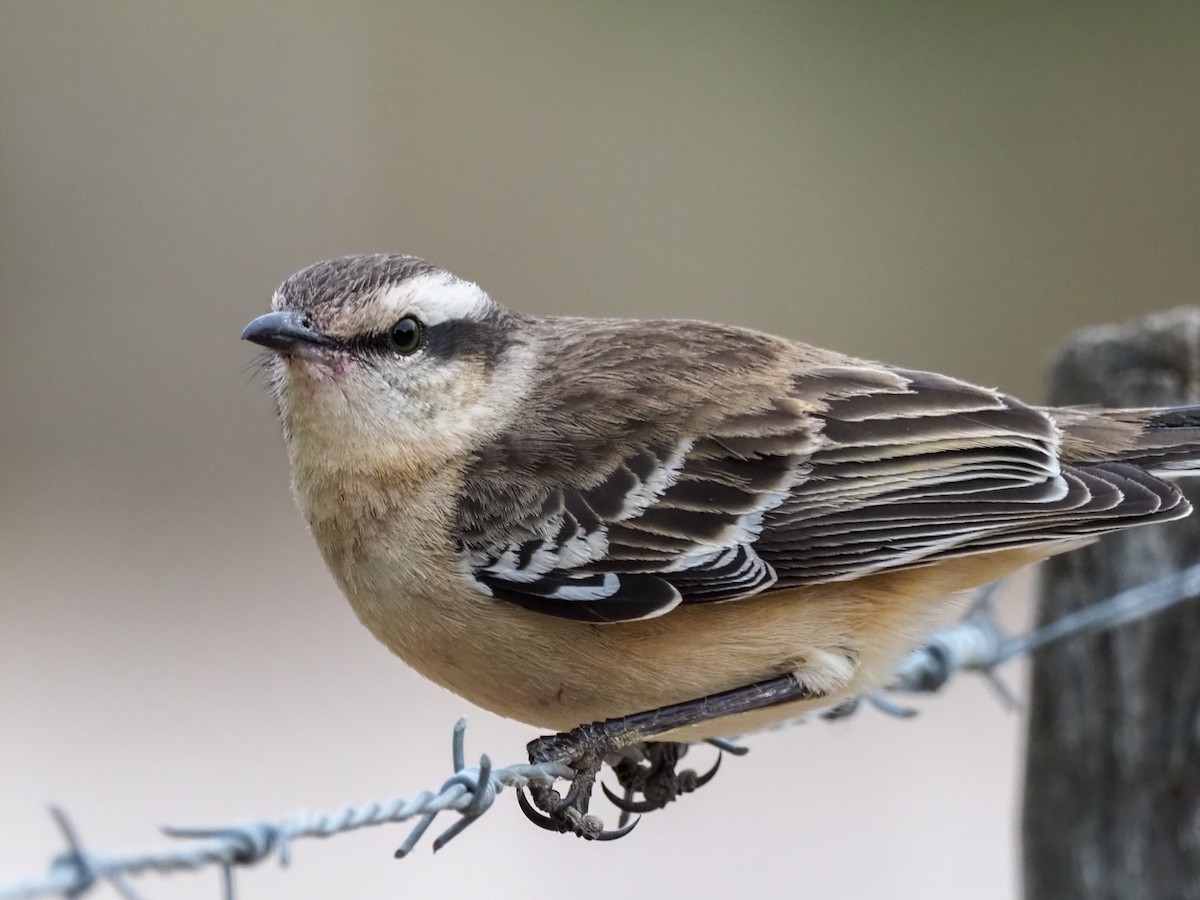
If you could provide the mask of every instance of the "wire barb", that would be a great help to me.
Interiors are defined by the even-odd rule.
[[[486,754],[482,755],[479,766],[472,769],[465,766],[465,742],[466,718],[460,718],[454,726],[452,744],[452,763],[455,773],[442,786],[441,793],[444,794],[455,786],[462,786],[470,797],[470,802],[459,811],[462,817],[443,832],[433,843],[433,852],[438,851],[486,812],[493,804],[503,784],[494,779],[490,758]],[[404,842],[394,853],[394,858],[401,859],[411,852],[432,823],[439,810],[435,809],[423,815]]]
[[[138,900],[124,877],[154,871],[161,874],[217,866],[221,871],[222,897],[233,900],[235,868],[256,864],[276,853],[282,865],[288,864],[292,842],[299,838],[326,838],[354,830],[416,819],[416,823],[395,856],[410,854],[440,812],[457,811],[461,817],[434,839],[433,850],[439,850],[488,811],[504,788],[520,789],[531,784],[546,785],[571,778],[574,771],[561,763],[520,764],[496,769],[485,754],[477,767],[465,766],[465,719],[454,727],[452,746],[453,773],[438,792],[423,792],[410,799],[396,798],[383,804],[369,803],[359,808],[345,807],[331,814],[298,813],[279,822],[255,821],[210,828],[163,828],[175,843],[168,848],[116,856],[102,856],[86,851],[76,829],[62,809],[50,810],[67,847],[41,876],[0,885],[0,900],[49,896],[77,898],[92,891],[99,882],[107,883],[125,900]],[[975,671],[994,681],[994,669],[1008,661],[1074,635],[1096,634],[1157,613],[1200,594],[1200,564],[1165,578],[1122,592],[1022,636],[1011,637],[1001,634],[990,613],[990,593],[986,591],[961,623],[934,634],[927,645],[907,655],[888,690],[908,693],[935,692],[960,671]],[[863,699],[891,715],[907,717],[911,712],[873,694]],[[732,755],[743,755],[745,748],[726,740],[713,739],[709,743]],[[838,709],[841,716],[854,711],[853,701]]]

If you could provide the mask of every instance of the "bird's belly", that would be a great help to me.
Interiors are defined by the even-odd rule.
[[[751,731],[839,701],[885,682],[899,657],[954,606],[954,592],[984,583],[1033,560],[1027,552],[1012,551],[868,577],[849,583],[815,585],[727,603],[684,605],[661,617],[638,622],[593,625],[531,612],[469,591],[463,583],[431,583],[415,588],[363,595],[347,592],[360,618],[376,636],[421,674],[489,711],[553,731],[695,699],[795,671],[821,697],[707,722],[670,737],[692,740]]]

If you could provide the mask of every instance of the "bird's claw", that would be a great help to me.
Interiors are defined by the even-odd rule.
[[[658,810],[663,806],[656,802],[648,800],[633,800],[626,797],[620,797],[609,789],[607,785],[601,783],[601,789],[610,802],[623,812],[641,814]]]
[[[616,829],[610,830],[602,830],[594,839],[598,841],[609,841],[618,839],[627,835],[637,826],[640,821],[640,817],[631,822]]]
[[[722,760],[722,755],[718,753],[718,756],[712,767],[703,775],[697,777],[694,785],[691,790],[707,785],[715,776],[720,768]]]
[[[553,812],[542,812],[535,804],[541,805],[537,799],[531,800],[526,797],[525,790],[517,791],[518,803],[524,815],[534,824],[543,829],[559,833],[571,833],[586,840],[609,841],[624,837],[636,827],[640,819],[615,830],[606,830],[601,819],[596,816],[582,812],[575,806],[569,804],[565,798],[559,798],[557,802],[550,801],[546,804],[556,807]],[[548,789],[549,794],[558,797],[557,792]]]

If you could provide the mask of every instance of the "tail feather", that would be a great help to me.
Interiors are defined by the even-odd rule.
[[[1044,410],[1057,424],[1063,435],[1062,456],[1064,463],[1087,464],[1102,462],[1120,462],[1140,467],[1159,477],[1170,478],[1200,474],[1200,405],[1135,409],[1109,409],[1082,407],[1049,408]]]

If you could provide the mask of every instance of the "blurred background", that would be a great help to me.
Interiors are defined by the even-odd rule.
[[[400,250],[421,255],[481,284],[500,301],[530,312],[685,316],[739,322],[869,357],[944,371],[1038,399],[1050,349],[1074,328],[1195,301],[1200,274],[1200,21],[1192,4],[882,4],[404,3],[274,4],[4,0],[0,12],[0,881],[39,871],[63,846],[44,809],[63,802],[93,850],[160,844],[156,826],[272,817],[438,788],[449,772],[452,723],[469,714],[468,751],[515,763],[532,733],[423,682],[371,639],[336,592],[290,501],[283,443],[239,332],[288,273],[313,260],[354,251]],[[243,897],[607,897],[621,895],[1010,898],[1017,892],[1015,836],[1022,723],[980,682],[965,678],[907,722],[874,714],[751,738],[752,755],[727,762],[713,786],[644,821],[635,837],[605,846],[549,835],[526,824],[510,797],[442,853],[392,861],[406,825],[297,845],[288,871],[269,861],[238,877]],[[215,898],[218,876],[213,872],[140,882],[149,897]],[[1029,580],[1007,592],[1015,616]]]

